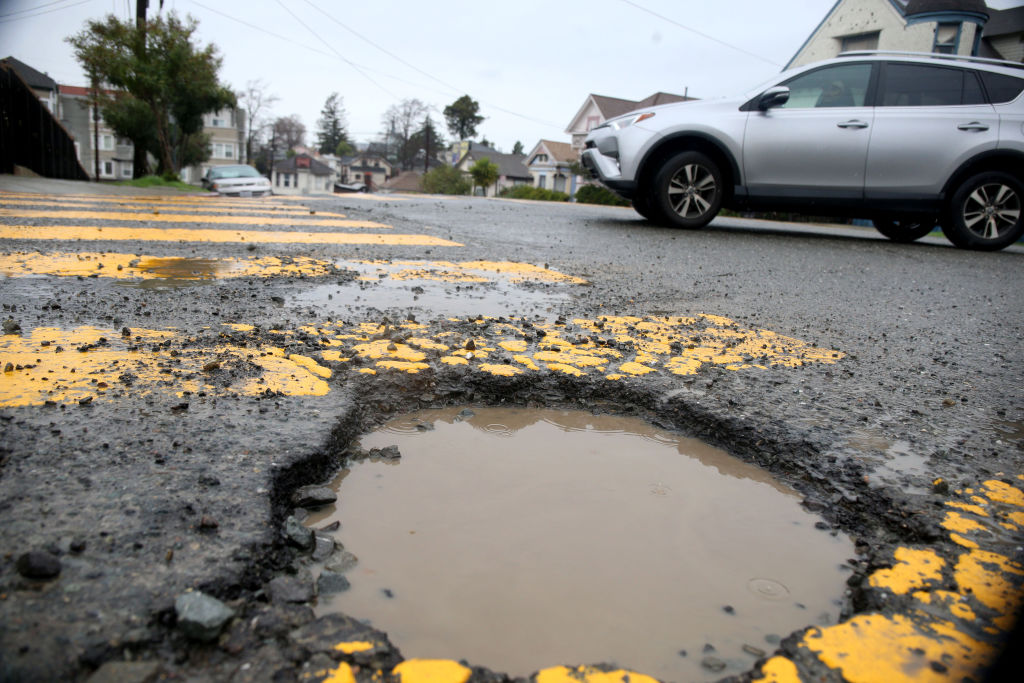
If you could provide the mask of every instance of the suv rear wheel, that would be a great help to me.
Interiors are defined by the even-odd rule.
[[[949,215],[943,222],[943,230],[948,239],[957,247],[988,251],[1001,249],[1019,240],[1024,234],[1024,217],[1021,212],[1024,199],[1024,186],[1017,178],[1004,172],[992,171],[974,175],[961,184],[952,195],[948,209]]]
[[[922,215],[897,218],[891,217],[879,217],[872,220],[874,227],[884,236],[895,242],[904,243],[910,243],[932,232],[936,226],[938,220],[933,216]]]
[[[702,228],[715,217],[722,206],[724,191],[721,171],[710,158],[700,152],[689,151],[679,153],[667,160],[654,176],[654,183],[647,198],[654,217],[671,226],[691,229]]]

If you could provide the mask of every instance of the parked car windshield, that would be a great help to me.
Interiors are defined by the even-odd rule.
[[[245,165],[231,166],[211,168],[208,174],[209,179],[240,177],[260,177],[259,172],[253,167]]]

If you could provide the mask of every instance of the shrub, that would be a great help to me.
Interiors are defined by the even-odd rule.
[[[583,203],[619,206],[629,206],[630,202],[621,197],[605,187],[596,185],[584,185],[577,190],[576,197],[577,202]]]
[[[439,166],[423,175],[421,179],[421,189],[425,192],[433,194],[464,195],[470,193],[471,185],[460,170],[447,166]]]
[[[566,193],[549,190],[528,185],[516,185],[510,188],[506,188],[501,191],[500,196],[505,198],[522,199],[544,201],[568,201],[569,197]]]

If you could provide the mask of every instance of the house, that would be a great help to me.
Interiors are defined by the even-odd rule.
[[[13,57],[9,56],[0,61],[13,70],[33,91],[44,105],[57,120],[61,119],[58,85],[53,79],[46,74],[41,72]]]
[[[837,56],[841,52],[856,50],[884,50],[937,53],[992,57],[1022,61],[1024,50],[1021,39],[1024,34],[1024,11],[1020,8],[999,11],[988,8],[983,0],[838,0],[786,66],[790,68]]]
[[[200,180],[211,167],[241,164],[245,147],[245,115],[241,110],[229,107],[219,111],[203,114],[203,133],[209,136],[210,156],[205,162],[181,169],[179,174],[182,181],[199,185]]]
[[[465,151],[453,166],[468,176],[470,168],[481,159],[486,158],[499,167],[499,177],[495,184],[486,188],[480,188],[484,196],[495,196],[503,189],[517,185],[533,184],[533,177],[525,164],[526,156],[515,154],[504,154],[478,143],[468,141],[459,143]]]
[[[277,163],[274,166],[271,180],[274,194],[291,195],[329,194],[333,192],[334,175],[330,167],[318,161],[308,154],[298,154]]]
[[[91,88],[79,86],[58,85],[62,123],[74,139],[75,149],[79,160],[93,180],[96,175],[96,157],[99,156],[99,179],[104,180],[130,180],[133,176],[133,162],[134,146],[130,139],[120,137],[107,125],[99,111],[95,111],[90,101]]]
[[[540,140],[527,157],[527,166],[533,178],[533,185],[538,188],[549,189],[574,195],[577,185],[577,176],[572,173],[571,166],[579,160],[579,153],[570,143],[545,140]]]
[[[376,190],[393,176],[393,167],[387,160],[374,154],[363,153],[361,154],[342,157],[340,161],[340,182],[345,183],[364,183],[370,191]]]
[[[637,101],[592,94],[588,95],[585,101],[570,123],[565,132],[572,136],[572,146],[578,152],[582,151],[584,140],[589,131],[609,119],[622,115],[640,108],[645,108],[670,103],[688,101],[694,98],[661,92],[657,92],[642,100]]]

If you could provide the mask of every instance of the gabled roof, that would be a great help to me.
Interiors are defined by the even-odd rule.
[[[32,88],[44,90],[57,91],[57,85],[56,81],[47,75],[25,64],[19,60],[9,56],[1,61],[8,65]]]
[[[332,175],[333,171],[330,167],[318,161],[307,155],[300,154],[274,164],[274,171],[290,173],[301,171],[308,171],[317,176]]]
[[[992,38],[1008,34],[1024,32],[1024,6],[1003,10],[989,10],[990,18],[984,27],[983,36],[987,38]]]
[[[543,150],[550,156],[552,160],[559,163],[570,164],[579,160],[579,152],[569,143],[552,141],[548,140],[540,140],[527,157],[527,159],[531,159]]]
[[[697,99],[664,92],[657,92],[639,101],[624,99],[594,94],[590,94],[570,122],[566,132],[572,132],[576,122],[592,102],[605,120],[617,117],[638,109],[664,104],[687,101]]]
[[[504,154],[478,143],[470,142],[468,151],[454,166],[459,166],[466,160],[478,161],[483,158],[487,158],[499,167],[499,174],[508,178],[518,178],[531,179],[532,176],[525,164],[526,156],[515,154]]]

